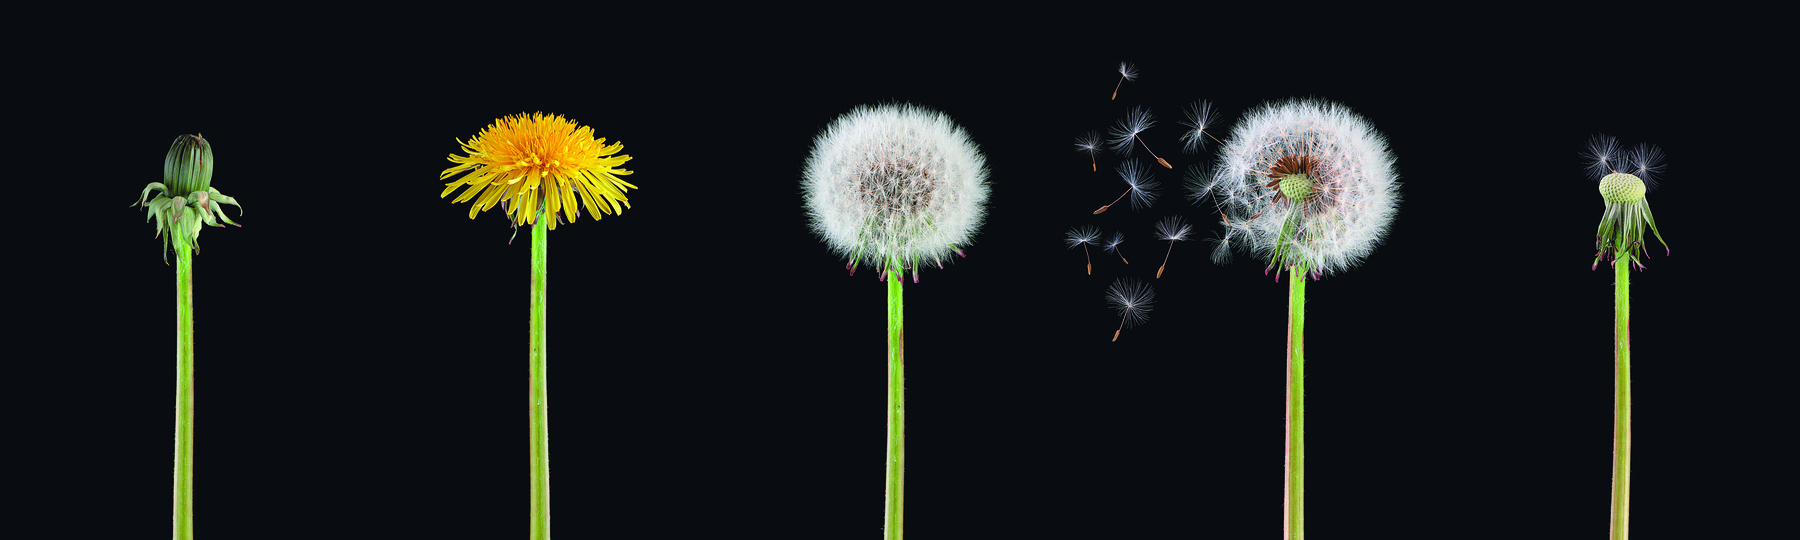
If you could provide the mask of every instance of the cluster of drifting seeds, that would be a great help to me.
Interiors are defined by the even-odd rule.
[[[1160,198],[1162,185],[1155,177],[1157,166],[1173,170],[1174,164],[1156,154],[1149,143],[1157,138],[1148,136],[1156,125],[1156,118],[1148,106],[1134,105],[1124,109],[1104,140],[1097,129],[1076,137],[1076,151],[1089,158],[1091,171],[1099,174],[1098,156],[1108,150],[1123,156],[1112,168],[1108,180],[1116,178],[1125,184],[1116,198],[1091,213],[1097,217],[1127,200],[1132,211],[1142,211],[1153,206]],[[1105,294],[1105,301],[1121,320],[1113,338],[1116,342],[1122,329],[1146,322],[1154,300],[1154,289],[1138,279],[1120,276],[1114,279]],[[1127,237],[1125,230],[1116,230],[1107,235],[1092,223],[1077,225],[1066,232],[1064,240],[1069,249],[1083,249],[1087,275],[1094,275],[1091,247],[1101,247],[1105,252],[1117,255],[1123,265],[1130,265],[1121,247]],[[1179,141],[1188,153],[1200,152],[1214,137],[1207,131],[1218,116],[1210,102],[1198,101],[1186,107],[1186,120]],[[1156,240],[1168,243],[1163,261],[1152,279],[1160,278],[1166,269],[1176,242],[1189,240],[1195,229],[1181,215],[1167,215],[1150,227]],[[1138,80],[1139,72],[1135,66],[1121,62],[1117,68],[1118,81],[1110,99],[1115,100],[1120,92],[1131,93],[1122,84]],[[1195,164],[1189,172],[1190,184],[1196,176],[1210,180],[1210,168]],[[1125,217],[1097,218],[1092,219],[1111,219],[1118,228],[1130,230],[1133,224],[1117,222]],[[1141,149],[1148,160],[1133,156]],[[1204,192],[1197,200],[1210,200]]]

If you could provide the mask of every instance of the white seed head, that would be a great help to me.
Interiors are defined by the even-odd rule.
[[[1070,249],[1086,244],[1090,244],[1097,240],[1101,234],[1097,227],[1089,225],[1074,228],[1066,233],[1065,241]]]
[[[1208,101],[1202,100],[1187,107],[1185,111],[1188,119],[1181,123],[1189,128],[1181,137],[1185,152],[1192,153],[1202,150],[1209,139],[1205,132],[1217,118],[1217,113]]]
[[[955,249],[967,245],[983,221],[989,190],[986,160],[964,130],[943,113],[910,105],[864,105],[838,117],[817,136],[803,172],[802,188],[813,229],[836,254],[879,266],[896,260],[908,265],[920,260],[941,263]]]
[[[1361,117],[1338,103],[1310,100],[1293,100],[1265,104],[1247,114],[1234,128],[1222,151],[1211,188],[1226,216],[1214,255],[1216,261],[1228,260],[1234,246],[1269,261],[1270,265],[1302,264],[1317,276],[1346,269],[1364,259],[1381,242],[1396,212],[1400,196],[1394,159],[1383,136]],[[1303,167],[1312,184],[1303,201],[1280,196],[1279,181],[1297,167]],[[1283,260],[1273,260],[1279,252]]]
[[[1123,327],[1133,327],[1147,321],[1147,315],[1152,309],[1154,301],[1154,292],[1152,286],[1131,278],[1119,278],[1109,288],[1106,295],[1106,302],[1123,320]]]
[[[1145,167],[1135,160],[1128,160],[1119,164],[1116,171],[1124,182],[1128,184],[1130,204],[1134,210],[1146,208],[1154,204],[1160,194],[1160,183],[1153,179],[1151,175],[1151,170]]]
[[[1185,241],[1192,230],[1192,226],[1188,224],[1179,216],[1169,216],[1155,223],[1154,228],[1158,237],[1162,240],[1169,241]]]
[[[1109,139],[1112,149],[1122,154],[1129,154],[1138,134],[1154,126],[1154,118],[1147,109],[1140,107],[1133,107],[1127,111],[1126,117],[1120,120],[1110,132],[1111,138]]]
[[[1138,76],[1138,71],[1135,66],[1126,62],[1121,62],[1118,70],[1122,77],[1126,80],[1134,81]]]

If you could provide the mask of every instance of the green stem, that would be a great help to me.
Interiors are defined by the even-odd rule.
[[[1284,539],[1304,539],[1304,381],[1303,340],[1306,270],[1298,265],[1290,268],[1289,314],[1287,330],[1287,381],[1286,414],[1287,420],[1285,441],[1286,451],[1284,473]]]
[[[888,340],[887,447],[885,515],[885,539],[898,540],[903,538],[903,501],[905,433],[904,420],[904,344],[902,284],[905,275],[897,259],[887,264],[888,293],[887,298]]]
[[[550,536],[550,516],[548,470],[547,391],[546,348],[547,234],[547,222],[554,216],[542,215],[537,218],[532,231],[531,266],[529,371],[530,422],[531,514],[530,539],[535,540],[547,540]]]
[[[193,431],[194,409],[194,359],[192,285],[192,251],[183,240],[178,239],[174,242],[177,253],[176,277],[177,281],[177,360],[173,534],[175,540],[189,540],[193,538]]]
[[[1615,260],[1615,383],[1613,473],[1610,536],[1611,540],[1625,540],[1628,536],[1630,476],[1631,432],[1629,282],[1629,254],[1621,253]]]

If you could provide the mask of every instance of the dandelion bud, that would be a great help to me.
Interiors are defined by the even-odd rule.
[[[1619,173],[1605,175],[1599,184],[1599,191],[1605,200],[1617,203],[1634,203],[1642,200],[1646,192],[1646,186],[1640,178],[1631,174]]]
[[[171,146],[165,159],[163,182],[172,193],[185,195],[195,192],[203,192],[209,189],[213,171],[213,154],[207,141],[198,134],[178,136]]]

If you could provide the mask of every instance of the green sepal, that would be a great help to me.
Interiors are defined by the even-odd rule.
[[[152,182],[145,187],[138,200],[130,206],[139,206],[144,205],[152,190],[157,190],[165,193],[168,191],[165,185],[160,182]]]

